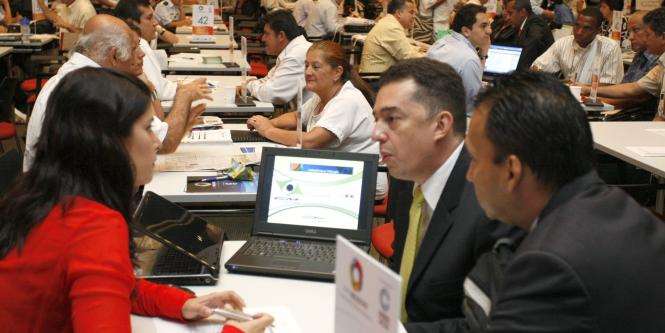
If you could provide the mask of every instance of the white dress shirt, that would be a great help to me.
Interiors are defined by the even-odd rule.
[[[179,9],[172,1],[168,0],[164,0],[159,2],[155,5],[154,12],[154,16],[158,22],[161,26],[165,26],[169,25],[172,21],[180,19],[180,13]]]
[[[303,104],[302,113],[303,126],[309,131],[316,127],[324,128],[334,134],[337,139],[322,149],[373,154],[379,155],[379,144],[371,139],[372,132],[374,127],[374,118],[372,108],[362,93],[349,81],[345,82],[339,92],[328,102],[320,113],[314,114],[321,99],[315,94],[307,102]],[[377,186],[376,197],[384,197],[387,189],[387,178],[385,173],[380,173],[377,178]]]
[[[463,140],[448,158],[421,186],[425,202],[422,220],[418,237],[418,244],[421,244],[425,234],[430,224],[433,213],[436,208],[450,176],[464,145],[464,141]],[[416,185],[414,183],[414,191]]]
[[[90,0],[75,0],[74,2],[67,6],[63,4],[57,6],[56,10],[59,16],[64,20],[77,28],[82,29],[88,20],[97,14],[95,9]]]
[[[293,14],[298,24],[304,28],[308,37],[321,37],[334,34],[337,29],[337,7],[329,0],[301,0],[296,3],[297,12],[295,8]]]
[[[535,60],[532,66],[538,70],[551,73],[555,73],[561,71],[565,78],[571,78],[574,72],[576,75],[576,81],[587,85],[591,85],[592,75],[592,69],[598,43],[600,43],[600,58],[601,63],[600,68],[599,82],[609,84],[617,84],[621,82],[624,72],[621,51],[619,44],[615,41],[606,37],[597,35],[595,39],[584,49],[576,43],[572,35],[557,40],[548,50]]]
[[[247,91],[260,101],[278,104],[288,103],[296,97],[297,93],[297,81],[301,81],[301,86],[303,90],[303,103],[312,95],[305,90],[304,69],[304,64],[307,51],[312,44],[301,35],[291,40],[278,56],[275,66],[270,70],[267,76],[261,79],[250,81],[247,85]]]
[[[154,85],[157,92],[157,95],[160,100],[165,101],[173,100],[177,89],[177,83],[168,80],[163,77],[161,72],[161,68],[159,64],[159,61],[153,50],[145,39],[141,38],[139,45],[145,56],[143,59],[143,71],[150,82]]]
[[[84,67],[101,67],[96,62],[84,55],[79,53],[73,53],[69,60],[61,66],[56,75],[50,78],[39,93],[35,102],[31,117],[28,124],[26,138],[26,146],[23,164],[23,170],[26,171],[31,167],[34,159],[34,145],[38,142],[41,132],[48,100],[53,90],[64,76],[71,72]],[[165,137],[169,126],[154,116],[151,128],[162,141]]]

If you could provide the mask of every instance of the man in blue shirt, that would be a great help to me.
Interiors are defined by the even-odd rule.
[[[628,37],[631,43],[631,47],[635,54],[632,63],[624,75],[622,82],[623,83],[635,82],[641,78],[657,64],[659,55],[647,52],[644,34],[644,28],[643,17],[646,15],[647,11],[639,11],[630,15],[628,22]]]
[[[449,64],[462,78],[466,97],[465,101],[467,113],[471,112],[475,97],[480,89],[484,64],[490,44],[491,27],[489,18],[484,7],[472,4],[464,6],[456,15],[452,24],[449,33],[432,45],[427,54],[429,58]]]

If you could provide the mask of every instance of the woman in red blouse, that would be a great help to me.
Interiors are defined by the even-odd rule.
[[[73,72],[63,78],[51,95],[45,115],[44,124],[32,168],[18,179],[0,202],[0,283],[3,291],[0,300],[0,332],[130,332],[130,313],[167,318],[182,321],[196,320],[211,316],[213,308],[229,306],[238,309],[244,306],[243,300],[233,292],[219,292],[197,298],[177,289],[135,278],[133,271],[134,250],[131,230],[128,226],[133,211],[132,198],[138,187],[151,180],[156,154],[160,144],[150,127],[153,115],[148,88],[136,78],[120,72],[98,68],[84,68]],[[269,315],[259,315],[254,320],[241,323],[228,321],[222,332],[262,332],[273,321]]]

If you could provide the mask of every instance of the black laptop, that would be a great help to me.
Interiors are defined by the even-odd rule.
[[[134,217],[134,226],[143,234],[137,241],[137,248],[138,266],[135,270],[137,277],[159,283],[181,285],[215,285],[218,279],[220,270],[220,258],[224,235],[223,230],[218,226],[211,224],[181,207],[152,192],[147,191],[144,195]]]
[[[356,153],[263,147],[252,238],[224,265],[231,272],[272,275],[287,277],[326,280],[334,280],[335,250],[335,236],[340,234],[365,250],[369,250],[377,170],[378,155]]]
[[[523,48],[507,46],[491,45],[488,52],[488,57],[485,63],[483,75],[483,80],[492,79],[497,77],[509,75],[516,70]]]

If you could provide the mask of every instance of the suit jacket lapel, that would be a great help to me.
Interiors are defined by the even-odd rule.
[[[451,218],[452,211],[457,207],[466,183],[466,174],[469,163],[469,158],[465,148],[463,147],[457,160],[436,207],[418,253],[415,259],[414,266],[410,277],[407,292],[419,278],[426,269],[432,258],[439,248],[453,222]]]

